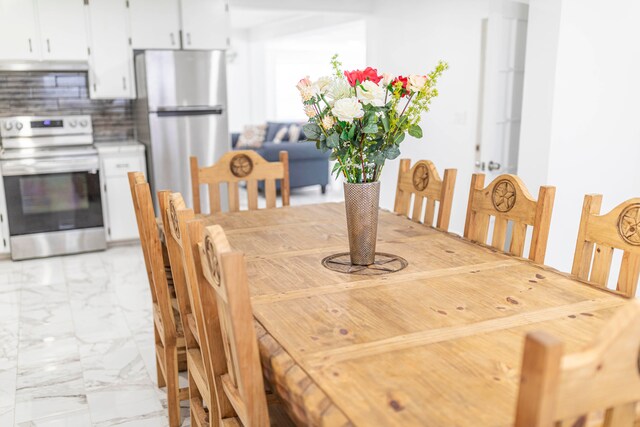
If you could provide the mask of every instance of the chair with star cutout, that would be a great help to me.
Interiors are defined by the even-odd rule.
[[[400,162],[394,207],[394,212],[408,217],[416,222],[420,222],[433,227],[437,202],[438,203],[437,218],[435,227],[442,230],[447,231],[449,226],[454,189],[457,171],[456,169],[446,169],[442,180],[434,164],[428,160],[421,160],[411,167],[411,159],[401,159]]]
[[[615,250],[622,250],[622,259],[618,274],[616,289],[628,297],[635,296],[640,274],[640,198],[630,199],[620,204],[606,214],[600,215],[602,195],[594,194],[585,196],[583,204],[582,213],[572,268],[572,274],[583,280],[592,282],[602,287],[606,287],[610,276],[613,256]]]
[[[510,174],[503,174],[494,179],[488,186],[484,188],[485,174],[473,174],[471,182],[464,233],[464,237],[474,242],[485,244],[489,244],[488,237],[491,217],[494,218],[493,231],[490,245],[494,248],[522,258],[524,252],[528,226],[532,227],[532,234],[528,258],[539,264],[543,264],[545,256],[555,194],[555,186],[540,186],[538,200],[534,199],[518,176]],[[506,238],[511,234],[510,243]]]

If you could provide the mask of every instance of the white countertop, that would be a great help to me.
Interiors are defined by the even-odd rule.
[[[94,145],[100,154],[116,153],[121,152],[129,152],[144,151],[144,145],[133,139],[127,139],[129,140],[111,141],[95,142]]]

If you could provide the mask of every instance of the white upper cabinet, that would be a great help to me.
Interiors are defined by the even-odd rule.
[[[183,49],[193,50],[224,49],[228,48],[229,38],[229,25],[228,0],[181,0],[182,34],[182,45]]]
[[[87,42],[84,12],[84,0],[36,0],[40,33],[40,47],[43,60],[68,60],[72,61],[87,60]]]
[[[36,24],[34,2],[31,0],[0,0],[0,60],[40,60],[40,46],[39,37]]]
[[[130,0],[131,35],[133,49],[180,49],[180,30],[179,7],[178,0]]]
[[[90,55],[89,88],[90,97],[94,99],[135,98],[135,93],[133,74],[133,55],[129,40],[129,33],[128,10],[126,0],[88,0],[87,19],[89,30]]]

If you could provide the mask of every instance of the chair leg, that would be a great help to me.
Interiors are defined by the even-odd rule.
[[[326,194],[326,185],[321,185],[321,194]]]
[[[153,355],[155,356],[157,375],[157,382],[158,388],[166,387],[166,381],[161,367],[160,362],[157,355]],[[158,344],[161,343],[160,336],[154,324],[154,334],[156,346],[155,349],[156,353],[158,350]]]
[[[178,362],[177,348],[175,347],[165,349],[165,355],[167,378],[166,377],[167,387],[167,401],[169,420],[169,427],[180,427],[181,422],[179,389]]]

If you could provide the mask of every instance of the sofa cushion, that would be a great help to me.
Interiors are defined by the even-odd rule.
[[[265,142],[269,142],[273,141],[275,136],[279,129],[283,127],[288,128],[291,124],[295,124],[301,126],[305,123],[298,122],[267,122],[267,127],[265,139]],[[302,137],[305,134],[302,131],[299,140],[307,139]],[[288,135],[282,140],[284,141],[288,141]]]
[[[260,148],[265,140],[266,126],[264,125],[245,125],[243,131],[239,137],[236,147],[241,148]]]

